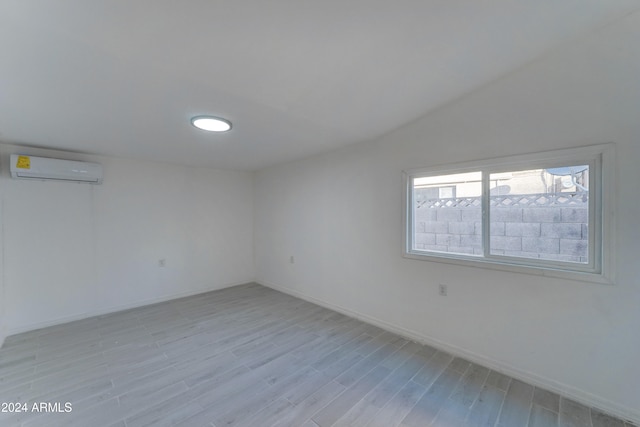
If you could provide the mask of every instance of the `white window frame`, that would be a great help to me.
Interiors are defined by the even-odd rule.
[[[614,284],[612,261],[615,257],[614,231],[615,181],[615,147],[613,143],[597,145],[461,163],[423,168],[411,169],[403,171],[403,226],[404,233],[403,254],[405,258],[438,262],[568,279],[608,284]],[[490,217],[489,200],[489,175],[495,173],[582,164],[589,165],[589,264],[515,257],[500,255],[491,255],[489,248]],[[414,178],[461,173],[465,172],[482,172],[482,238],[484,255],[465,255],[414,249],[413,188]]]

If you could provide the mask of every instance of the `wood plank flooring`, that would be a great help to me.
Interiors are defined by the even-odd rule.
[[[153,426],[315,427],[338,426],[406,427],[439,426],[631,427],[622,421],[554,394],[427,346],[419,345],[360,321],[255,284],[248,284],[187,298],[65,324],[9,337],[0,351],[0,403],[27,403],[28,412],[0,413],[0,425],[25,427],[50,426],[124,427]],[[34,412],[33,405],[41,402],[61,405]],[[60,412],[69,401],[72,412]]]

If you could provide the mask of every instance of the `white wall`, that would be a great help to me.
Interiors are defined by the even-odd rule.
[[[624,417],[640,420],[640,266],[638,262],[640,203],[640,43],[640,15],[635,14],[580,41],[572,42],[522,69],[380,139],[258,172],[255,177],[255,239],[256,273],[258,282],[335,307],[481,362]],[[617,284],[613,286],[594,284],[402,258],[401,170],[412,168],[608,142],[617,143],[617,259],[615,263]],[[438,297],[437,284],[449,284],[449,297]],[[295,264],[289,264],[289,255],[295,256]]]
[[[205,169],[103,157],[94,157],[0,145],[1,172],[0,185],[3,260],[4,316],[2,322],[9,334],[97,314],[247,282],[253,280],[252,180],[250,173]],[[100,162],[104,168],[104,185],[18,180],[10,179],[7,159],[12,152]],[[160,268],[157,261],[166,258],[166,267]]]
[[[4,241],[3,236],[2,217],[3,219],[3,202],[0,197],[0,349],[2,346],[5,338],[7,334],[5,318],[5,308],[6,300],[5,296],[4,277],[4,245],[1,243]]]

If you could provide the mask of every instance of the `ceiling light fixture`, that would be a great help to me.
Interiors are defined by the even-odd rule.
[[[191,119],[192,125],[202,130],[216,132],[222,132],[229,131],[232,127],[231,122],[225,119],[213,116],[196,116]]]

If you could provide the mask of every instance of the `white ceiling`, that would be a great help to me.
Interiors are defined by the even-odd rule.
[[[119,0],[0,0],[0,142],[201,166],[252,170],[380,136],[520,67],[566,41],[598,29],[640,7],[640,0],[268,0]],[[201,114],[220,115],[233,121],[233,131],[223,134],[204,133],[190,126],[189,118]]]

